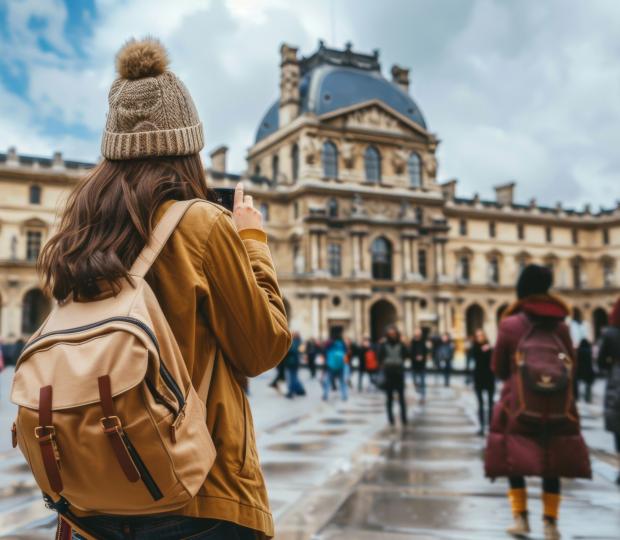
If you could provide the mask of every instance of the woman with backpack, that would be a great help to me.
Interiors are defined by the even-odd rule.
[[[542,477],[544,540],[558,540],[560,536],[557,525],[560,496],[560,478],[591,478],[588,450],[581,435],[579,419],[573,395],[573,380],[575,373],[575,357],[569,331],[564,321],[569,312],[563,301],[548,293],[552,283],[552,273],[545,267],[529,264],[521,273],[517,283],[517,301],[504,312],[492,358],[492,367],[497,377],[504,381],[500,401],[495,408],[485,455],[485,472],[489,478],[508,477],[510,487],[509,494],[515,524],[506,531],[517,538],[527,535],[530,530],[527,508],[526,476]]]
[[[400,333],[394,325],[387,328],[385,340],[380,344],[378,357],[379,363],[384,375],[384,390],[386,394],[386,406],[388,418],[390,425],[395,426],[395,421],[393,411],[393,395],[395,391],[398,394],[401,422],[403,426],[407,424],[407,409],[405,397],[405,360],[408,355],[407,348],[401,339]]]
[[[475,333],[473,343],[468,352],[468,364],[473,361],[473,378],[474,388],[478,403],[478,414],[480,427],[478,435],[483,436],[485,431],[485,423],[490,424],[493,409],[495,390],[495,377],[491,368],[491,361],[492,349],[487,337],[483,329],[478,329]],[[484,400],[486,395],[487,401],[487,407],[485,412]]]
[[[161,381],[154,371],[144,402],[153,394],[158,410],[170,409],[177,419],[164,439],[166,445],[187,445],[192,431],[204,426],[204,401],[201,414],[177,408],[201,386],[206,373],[212,373],[206,393],[206,424],[215,446],[215,460],[206,477],[197,478],[199,487],[186,504],[152,512],[103,512],[95,505],[87,511],[78,511],[65,491],[48,494],[60,511],[70,510],[75,530],[89,538],[122,539],[249,539],[273,537],[274,529],[265,485],[257,454],[250,406],[238,380],[257,375],[275,366],[285,356],[291,340],[283,303],[260,214],[239,183],[232,213],[212,202],[199,152],[203,147],[202,125],[188,90],[168,68],[167,52],[157,40],[128,41],[115,58],[118,75],[109,93],[109,109],[102,145],[103,159],[79,185],[67,203],[59,230],[43,250],[39,265],[61,313],[65,303],[99,306],[133,281],[133,268],[142,268],[157,301],[175,339],[184,364],[172,373],[160,363]],[[148,466],[155,479],[140,474],[137,484],[114,482],[118,505],[127,489],[144,490],[141,479],[150,490],[138,493],[152,505],[172,494],[155,490],[169,464],[154,459],[151,451],[159,441],[132,450],[122,434],[124,415],[110,416],[120,397],[110,392],[109,379],[100,383],[103,412],[102,425],[81,436],[80,443],[92,448],[110,448],[105,467],[109,475],[117,475],[120,463],[127,475]],[[159,253],[149,250],[161,240],[153,234],[156,225],[169,218],[179,202],[200,199],[190,206]],[[59,440],[60,477],[66,484],[79,456],[65,454],[61,430]],[[50,407],[65,395],[42,393],[42,398],[49,399],[49,416],[58,421],[62,412]],[[184,463],[193,467],[208,453],[206,447]],[[43,427],[42,449],[55,435]],[[90,468],[94,475],[104,464],[96,463]],[[64,524],[58,537],[67,538],[67,528]],[[189,381],[181,391],[174,381]],[[97,487],[91,487],[95,499],[102,496]],[[176,390],[172,395],[161,382]],[[149,271],[144,260],[154,261]],[[162,356],[162,364],[170,360],[170,356]],[[29,433],[17,434],[21,441]]]
[[[605,428],[614,435],[616,452],[618,453],[618,464],[620,468],[620,299],[618,299],[611,310],[608,327],[604,329],[601,337],[598,358],[599,369],[607,375],[607,381],[604,402],[604,412]],[[616,483],[620,486],[620,469]]]

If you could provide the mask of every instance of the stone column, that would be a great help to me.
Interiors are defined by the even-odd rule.
[[[354,277],[358,276],[361,270],[361,262],[360,245],[359,234],[353,233],[351,234],[352,254],[352,263],[353,261],[352,269],[352,273]]]
[[[368,241],[366,232],[359,235],[360,249],[361,258],[360,259],[360,270],[363,272],[368,272],[370,269],[370,263],[366,263],[369,260],[368,255],[368,244],[367,246]]]
[[[412,273],[411,262],[411,245],[410,238],[406,236],[401,237],[402,247],[402,262],[403,280],[406,280],[408,276]]]
[[[311,324],[313,337],[316,339],[321,339],[321,323],[320,319],[321,315],[320,310],[320,296],[314,294],[311,298]]]
[[[412,273],[417,274],[419,273],[418,262],[418,242],[416,238],[411,238],[411,267]]]
[[[310,255],[311,253],[310,262],[311,264],[310,269],[313,273],[319,270],[319,263],[320,249],[319,238],[318,233],[314,232],[310,232]]]

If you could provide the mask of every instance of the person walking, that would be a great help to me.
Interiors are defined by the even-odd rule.
[[[581,395],[580,388],[581,382],[585,386],[584,397],[586,403],[591,403],[592,399],[592,386],[595,379],[595,375],[593,363],[593,356],[592,345],[586,338],[582,338],[576,350],[576,373],[574,381],[574,389],[575,399],[579,400]]]
[[[322,399],[327,402],[330,392],[334,387],[337,381],[339,387],[342,401],[347,401],[348,397],[348,385],[346,375],[346,365],[347,347],[341,335],[336,335],[335,338],[327,343],[324,348],[325,352],[325,370],[323,382],[323,394]]]
[[[509,477],[509,496],[515,523],[506,531],[517,538],[527,535],[530,530],[527,508],[526,476],[542,477],[544,540],[556,540],[561,537],[557,525],[561,487],[560,478],[591,478],[591,471],[588,450],[581,434],[579,418],[572,391],[575,368],[573,347],[567,325],[563,321],[569,311],[562,300],[548,293],[552,283],[552,273],[544,266],[528,265],[521,273],[517,283],[517,301],[505,311],[500,324],[498,337],[492,357],[492,368],[497,377],[504,381],[500,401],[495,408],[485,455],[485,473],[490,478]]]
[[[385,340],[380,344],[378,358],[380,367],[383,371],[385,379],[384,388],[386,395],[386,405],[388,420],[391,426],[395,426],[395,421],[393,411],[393,393],[397,393],[399,402],[401,423],[403,426],[407,424],[407,410],[405,398],[405,360],[408,355],[407,349],[402,341],[398,329],[394,326],[390,326],[386,332]]]
[[[377,356],[376,347],[367,336],[362,341],[362,350],[361,355],[363,358],[364,366],[365,370],[368,374],[371,385],[372,388],[377,386],[377,375],[379,371],[379,364]]]
[[[276,365],[276,373],[274,379],[270,382],[269,386],[279,392],[279,382],[286,382],[286,376],[285,357]]]
[[[305,350],[306,357],[307,359],[307,363],[310,373],[312,379],[316,378],[316,358],[320,351],[318,344],[314,338],[310,338],[306,343]]]
[[[300,364],[300,349],[302,341],[298,332],[294,332],[291,345],[284,360],[285,372],[288,390],[286,396],[288,399],[292,399],[296,396],[305,396],[306,392],[299,379],[298,375]]]
[[[619,471],[616,482],[620,487],[620,297],[615,303],[611,311],[609,319],[609,326],[603,330],[598,355],[598,363],[600,371],[606,374],[606,387],[604,401],[604,416],[605,428],[613,434],[615,441],[615,448],[617,453]]]
[[[426,341],[420,328],[416,328],[410,347],[410,353],[412,365],[412,372],[414,385],[420,396],[420,403],[424,405],[426,394],[426,365],[428,353],[428,349]]]
[[[486,421],[490,425],[493,411],[495,388],[495,377],[491,368],[491,361],[492,349],[484,330],[478,329],[475,333],[473,342],[468,352],[468,363],[473,362],[473,379],[474,389],[478,402],[479,436],[484,436]],[[485,413],[484,401],[485,395],[487,399],[487,408]]]
[[[159,41],[151,38],[140,41],[130,40],[116,57],[118,75],[109,93],[109,110],[102,143],[103,160],[76,187],[65,206],[58,231],[44,246],[39,263],[46,287],[59,303],[71,301],[89,302],[115,295],[125,281],[133,282],[129,272],[144,247],[152,241],[154,228],[176,201],[199,199],[185,213],[152,265],[146,277],[178,345],[192,384],[197,389],[212,366],[212,375],[206,399],[206,423],[216,445],[216,458],[198,493],[184,507],[167,509],[167,513],[131,516],[82,511],[72,505],[70,494],[63,504],[76,516],[76,526],[95,538],[119,538],[173,540],[184,538],[219,540],[234,538],[244,540],[274,536],[274,527],[266,489],[258,458],[250,406],[235,374],[252,377],[274,367],[285,356],[291,341],[284,306],[260,213],[240,182],[235,189],[233,213],[212,202],[199,152],[204,147],[202,126],[192,99],[184,84],[168,69],[168,54]],[[69,538],[65,517],[58,537]],[[188,414],[183,429],[194,421]],[[71,468],[62,468],[61,475],[71,474]],[[160,399],[171,402],[170,392]],[[106,467],[119,467],[112,460]],[[157,377],[157,389],[163,385]]]
[[[447,332],[441,335],[441,340],[437,348],[437,356],[439,365],[444,377],[444,386],[449,388],[450,383],[454,353],[454,345],[450,336]]]

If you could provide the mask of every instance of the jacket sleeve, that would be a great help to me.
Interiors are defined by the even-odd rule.
[[[497,340],[493,350],[492,361],[492,370],[499,379],[504,380],[508,379],[510,376],[510,362],[513,354],[512,347],[512,340],[508,337],[509,333],[507,330],[506,325],[508,321],[501,321]]]
[[[287,355],[291,342],[284,305],[278,286],[276,274],[264,232],[251,230],[238,233],[229,215],[223,214],[218,217],[209,234],[203,260],[203,271],[208,283],[209,292],[202,308],[226,358],[241,373],[251,378],[277,365]]]

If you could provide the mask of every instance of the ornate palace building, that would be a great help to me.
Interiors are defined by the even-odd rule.
[[[458,197],[455,180],[438,183],[435,153],[440,140],[431,131],[409,91],[409,70],[392,65],[390,81],[383,76],[377,51],[370,55],[354,52],[348,44],[344,51],[320,46],[310,57],[300,57],[296,48],[284,44],[280,49],[280,95],[259,123],[255,140],[247,154],[247,170],[239,175],[226,171],[226,146],[213,150],[207,176],[213,187],[231,187],[244,178],[264,217],[292,328],[308,337],[326,338],[334,328],[341,328],[350,338],[378,337],[388,323],[396,323],[407,337],[417,325],[429,331],[449,331],[460,341],[481,326],[494,338],[500,312],[514,298],[514,285],[521,267],[531,261],[547,265],[554,271],[556,288],[591,324],[594,339],[606,321],[606,312],[620,291],[616,268],[620,255],[620,206],[596,212],[538,206],[534,198],[525,205],[514,202],[514,183],[497,186],[495,201]],[[2,299],[1,334],[7,340],[31,332],[45,314],[49,304],[40,291],[33,265],[41,245],[53,230],[56,215],[71,188],[80,180],[89,164],[64,161],[59,153],[52,159],[20,156],[12,149],[0,156],[0,294]]]

